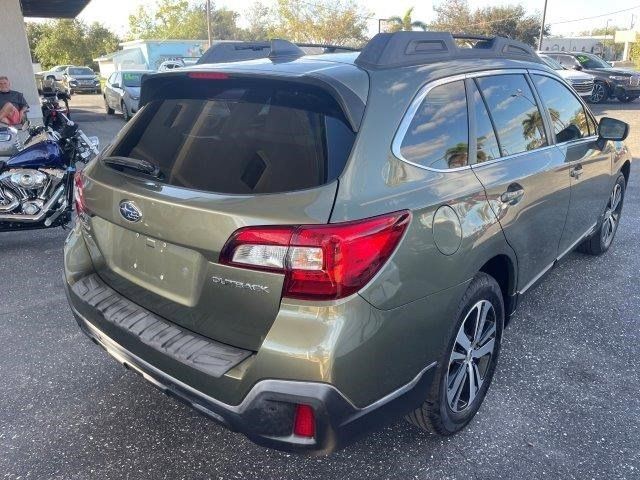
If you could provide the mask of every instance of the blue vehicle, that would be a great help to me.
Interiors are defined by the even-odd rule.
[[[41,126],[29,128],[27,140],[21,143],[17,130],[11,127],[0,125],[0,153],[12,153],[5,159],[0,158],[0,231],[9,231],[50,228],[64,226],[70,222],[73,207],[75,170],[77,162],[85,162],[97,153],[97,138],[89,138],[71,121],[63,113],[59,112],[54,126],[45,127]]]

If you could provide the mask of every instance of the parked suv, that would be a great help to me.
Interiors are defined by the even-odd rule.
[[[579,70],[592,75],[596,78],[593,91],[590,101],[594,103],[601,103],[613,97],[624,103],[630,102],[640,97],[640,74],[632,71],[613,67],[596,55],[588,53],[572,52],[545,52],[545,54],[558,61],[564,68]]]
[[[568,69],[555,60],[540,52],[538,52],[541,59],[560,76],[568,83],[569,83],[580,96],[587,100],[591,98],[593,92],[594,82],[594,76],[572,69]]]
[[[82,330],[113,357],[164,391],[260,444],[293,451],[331,452],[373,428],[404,414],[417,427],[448,436],[462,429],[478,411],[495,371],[505,324],[523,293],[572,249],[598,255],[609,249],[618,227],[632,158],[623,142],[629,127],[621,121],[603,117],[598,124],[586,105],[528,46],[504,38],[463,38],[464,49],[449,33],[403,32],[376,35],[361,52],[308,56],[287,42],[274,42],[269,58],[215,66],[205,65],[148,76],[143,83],[139,112],[115,140],[75,178],[78,222],[65,243],[65,283],[71,308]]]
[[[77,92],[86,92],[101,93],[101,88],[99,78],[91,68],[85,67],[69,66],[64,71],[62,81],[63,86],[69,95],[72,95]]]

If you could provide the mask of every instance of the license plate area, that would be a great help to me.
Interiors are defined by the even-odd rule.
[[[206,271],[206,261],[202,255],[193,250],[129,230],[94,216],[93,224],[94,236],[108,269],[141,287],[168,299],[186,306],[195,306],[198,300]]]

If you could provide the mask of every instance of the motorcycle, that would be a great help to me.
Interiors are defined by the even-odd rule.
[[[64,112],[56,110],[56,120],[53,125],[29,127],[27,140],[16,147],[20,150],[5,160],[0,160],[0,232],[5,231],[52,228],[67,225],[72,218],[74,177],[77,163],[81,162],[85,163],[98,153],[98,137],[87,137],[77,125],[66,117]],[[11,143],[14,133],[12,127],[0,128],[0,146],[3,139]]]
[[[69,101],[71,97],[67,92],[59,89],[54,76],[50,75],[43,81],[42,90],[41,107],[44,126],[53,128],[57,130],[62,127],[63,122],[70,119]],[[64,102],[64,106],[61,106],[60,101]],[[60,116],[60,112],[64,114],[64,117]]]

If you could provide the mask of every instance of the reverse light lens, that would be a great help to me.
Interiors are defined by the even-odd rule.
[[[284,268],[288,247],[284,246],[264,245],[257,245],[245,244],[237,247],[233,255],[233,261],[234,263],[280,269]]]
[[[329,300],[347,297],[363,288],[389,259],[402,237],[410,221],[410,214],[407,210],[386,215],[350,222],[332,224],[272,227],[245,227],[236,231],[221,251],[220,263],[246,268],[284,273],[283,297],[311,300]]]
[[[315,437],[315,415],[311,406],[302,404],[298,404],[296,407],[294,423],[294,435],[302,437],[311,438]]]

